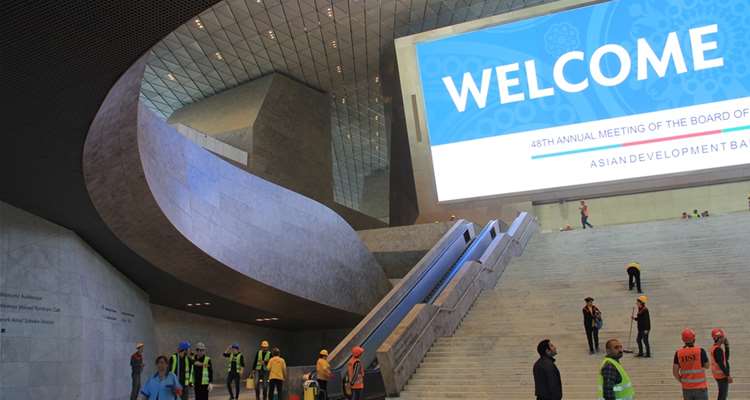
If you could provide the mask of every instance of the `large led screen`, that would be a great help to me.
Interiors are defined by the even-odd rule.
[[[415,44],[439,201],[543,191],[558,188],[732,166],[750,163],[750,2],[746,0],[615,0]]]

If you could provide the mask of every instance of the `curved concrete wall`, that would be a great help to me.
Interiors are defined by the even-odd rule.
[[[191,142],[144,107],[139,107],[138,92],[144,67],[142,59],[127,71],[113,87],[91,126],[84,151],[84,172],[90,197],[102,218],[118,238],[152,264],[186,282],[218,295],[268,312],[276,316],[303,321],[327,321],[329,325],[347,325],[366,313],[391,288],[384,273],[347,223],[335,213],[321,204],[240,170]]]
[[[147,359],[143,380],[152,369],[155,350],[152,315],[148,296],[106,261],[73,232],[0,202],[0,329],[0,399],[127,399],[130,392],[130,375],[129,360],[136,342],[145,342]]]

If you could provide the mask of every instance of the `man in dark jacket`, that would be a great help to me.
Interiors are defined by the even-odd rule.
[[[558,355],[555,347],[548,338],[540,342],[537,347],[537,351],[541,357],[535,363],[533,367],[533,373],[535,384],[535,393],[537,400],[562,400],[562,388],[560,372],[556,366],[554,356]]]
[[[637,321],[637,328],[638,332],[636,340],[638,345],[639,351],[636,357],[644,357],[649,358],[651,355],[649,340],[649,335],[651,328],[650,314],[646,304],[648,300],[647,296],[643,295],[636,300],[637,308],[637,312],[633,319]],[[643,349],[645,343],[646,352],[644,356]]]

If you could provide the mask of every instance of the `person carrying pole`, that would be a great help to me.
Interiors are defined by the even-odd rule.
[[[651,351],[649,341],[649,333],[651,329],[651,324],[649,311],[645,304],[648,300],[648,296],[642,295],[636,301],[637,311],[636,315],[632,317],[637,323],[638,334],[636,339],[639,351],[634,357],[640,357],[651,358]],[[646,352],[644,356],[643,349],[645,343]]]

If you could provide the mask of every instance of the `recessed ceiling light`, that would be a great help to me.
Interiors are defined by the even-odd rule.
[[[262,322],[264,320],[261,318],[256,318],[257,323],[258,322]]]
[[[194,305],[191,303],[187,303],[188,308],[189,307],[192,307]]]
[[[376,137],[379,137],[379,131],[376,131],[375,134]]]
[[[214,54],[215,56],[218,60],[223,60],[223,57],[220,52],[217,52]]]
[[[346,104],[346,98],[344,97],[342,97],[341,102],[342,104]]]
[[[173,74],[169,73],[168,72],[167,77],[168,79],[173,81],[177,80],[176,79]]]
[[[333,15],[333,11],[331,7],[328,7],[326,11],[326,12],[328,16],[328,17],[332,18],[334,14]]]
[[[379,76],[375,76],[375,83],[379,83],[380,79],[379,80]]]
[[[199,19],[201,18],[195,18],[194,23],[195,21],[196,26],[200,29],[204,29],[204,25],[203,25],[201,20]]]
[[[337,44],[336,40],[332,40],[330,43],[332,48],[337,48]]]
[[[279,319],[279,318],[274,317],[272,318],[271,319],[271,320],[276,321],[280,320]]]
[[[341,65],[337,65],[336,67],[336,71],[339,73],[343,73],[342,72],[343,69]]]
[[[209,302],[204,302],[203,304],[206,306],[210,306],[212,304]]]

